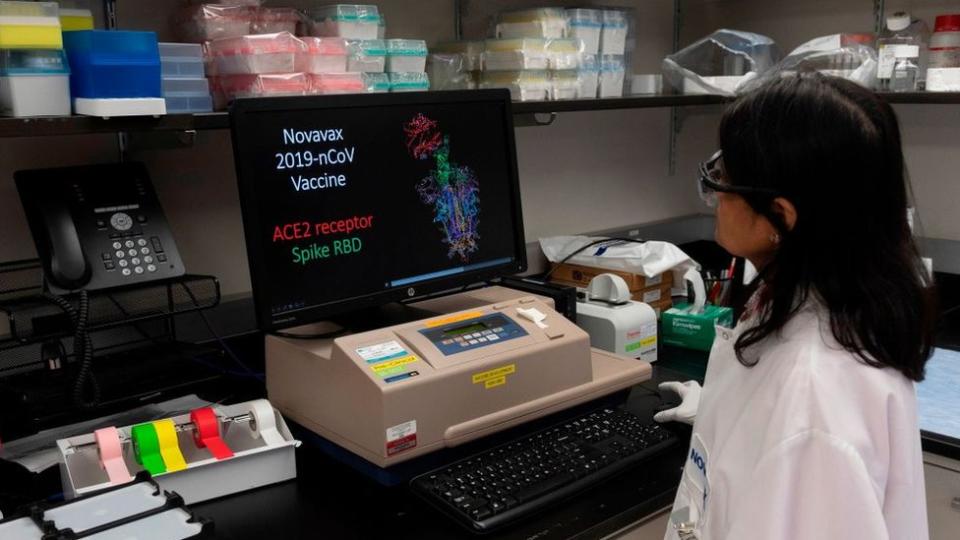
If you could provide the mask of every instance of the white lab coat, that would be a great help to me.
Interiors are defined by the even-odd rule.
[[[738,362],[732,345],[750,323],[745,321],[732,330],[719,328],[710,358],[684,472],[673,510],[690,508],[690,520],[695,521],[698,540],[829,540],[833,539],[928,540],[928,531],[922,458],[914,384],[896,370],[871,368],[840,347],[832,337],[826,312],[811,300],[779,333],[757,346],[759,364],[749,369]],[[666,540],[679,538],[671,522],[666,533]]]

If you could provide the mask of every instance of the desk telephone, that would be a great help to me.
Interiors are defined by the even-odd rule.
[[[44,271],[46,284],[50,292],[60,294],[78,290],[100,290],[139,284],[183,275],[185,271],[167,222],[143,163],[124,163],[74,167],[19,171],[13,174]]]

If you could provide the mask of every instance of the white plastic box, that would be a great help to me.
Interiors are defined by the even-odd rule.
[[[463,71],[480,71],[482,66],[481,61],[485,46],[484,41],[455,41],[442,43],[433,47],[430,52],[445,54],[459,54],[463,55]]]
[[[464,54],[458,53],[432,53],[428,56],[427,65],[427,72],[432,90],[463,90],[476,89],[477,85],[474,72],[466,69],[467,61]]]
[[[348,47],[347,72],[382,73],[385,71],[387,54],[386,44],[384,40],[348,40]]]
[[[584,48],[584,44],[582,40],[578,38],[567,38],[561,39],[546,40],[545,45],[549,69],[554,70],[575,70],[579,67],[583,54]]]
[[[488,71],[546,70],[549,66],[549,60],[546,48],[546,39],[501,39],[487,40],[482,58],[483,70]]]
[[[188,43],[158,43],[161,62],[161,77],[166,78],[177,78],[194,79],[204,77],[204,62],[202,46],[198,44]]]
[[[551,73],[549,98],[552,100],[568,100],[578,98],[580,91],[580,83],[578,71],[555,71]]]
[[[427,49],[426,42],[422,40],[398,39],[390,39],[386,41],[386,50],[387,52],[385,70],[392,73],[401,73],[424,72],[426,65]]]
[[[541,38],[554,39],[567,37],[568,29],[568,23],[565,10],[561,8],[536,8],[506,11],[499,13],[496,29],[496,36],[503,39],[522,38]]]
[[[274,34],[252,35],[213,41],[209,45],[209,51],[215,61],[217,73],[221,75],[291,73],[296,70],[296,57],[307,51],[306,44],[287,32]]]
[[[176,25],[179,32],[184,40],[198,43],[215,40],[243,36],[251,33],[256,16],[256,7],[243,5],[226,5],[204,4],[185,7],[180,11]]]
[[[387,74],[381,73],[347,73],[310,75],[311,93],[325,95],[368,93],[382,93],[390,91],[390,82]]]
[[[568,36],[572,38],[578,38],[582,40],[584,44],[584,53],[594,55],[599,54],[601,37],[603,25],[603,12],[600,10],[588,9],[569,9],[566,11],[569,28]]]
[[[599,94],[600,98],[622,97],[624,88],[625,70],[624,57],[620,55],[602,55],[600,61],[600,71]]]
[[[287,73],[285,74],[236,75],[218,76],[212,85],[214,87],[215,97],[220,97],[215,104],[219,109],[233,99],[278,96],[285,96],[306,95],[310,93],[310,86],[308,76],[303,73]]]
[[[578,80],[579,86],[577,94],[577,99],[593,99],[597,98],[599,85],[600,69],[599,57],[596,55],[584,55],[582,59],[578,73]]]
[[[19,117],[42,116],[67,116],[71,111],[68,63],[63,51],[47,50],[0,50],[0,115]]]
[[[375,39],[379,38],[380,16],[377,6],[371,5],[336,4],[336,5],[321,6],[307,12],[311,20],[310,27],[310,34],[317,37],[343,37],[349,39]]]
[[[342,73],[347,71],[347,41],[343,38],[328,38],[307,37],[301,38],[307,49],[297,54],[295,71],[299,72],[316,74],[323,73]]]
[[[603,24],[600,43],[600,50],[601,54],[625,55],[626,43],[629,27],[626,12],[619,10],[612,10],[608,9],[603,11]]]
[[[529,71],[499,71],[483,72],[478,88],[505,88],[510,90],[511,96],[514,101],[542,101],[548,99],[551,86],[549,74],[546,70]]]
[[[299,23],[301,22],[301,15],[299,11],[291,8],[280,8],[260,7],[255,9],[253,21],[251,27],[251,32],[255,34],[268,34],[286,32],[293,34],[297,33]]]
[[[407,92],[426,91],[430,89],[430,82],[426,73],[422,72],[408,72],[404,73],[392,72],[388,74],[389,78],[390,92]]]
[[[213,111],[213,103],[208,79],[202,78],[191,79],[175,78],[165,78],[162,82],[163,97],[166,103],[167,114],[209,112]]]

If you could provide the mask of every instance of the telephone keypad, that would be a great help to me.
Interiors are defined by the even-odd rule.
[[[117,251],[113,252],[104,252],[102,256],[106,270],[119,269],[122,275],[131,278],[160,271],[159,265],[168,261],[160,237],[144,237],[140,231],[136,229],[125,233],[120,240],[113,240],[110,245]]]

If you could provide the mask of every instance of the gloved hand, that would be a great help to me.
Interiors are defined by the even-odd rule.
[[[674,421],[688,424],[692,426],[695,420],[699,404],[701,392],[701,385],[696,381],[691,380],[682,383],[678,382],[669,382],[661,383],[658,387],[660,391],[672,391],[678,394],[681,399],[680,405],[676,407],[659,412],[654,415],[655,422],[664,423]]]

